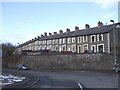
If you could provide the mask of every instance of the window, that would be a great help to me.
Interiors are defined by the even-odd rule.
[[[104,44],[101,44],[97,45],[97,52],[102,53],[104,52]]]
[[[63,38],[63,43],[66,43],[66,38]]]
[[[52,44],[55,44],[55,40],[52,40]]]
[[[47,40],[47,44],[49,44],[49,40]]]
[[[62,44],[62,39],[59,39],[59,44]]]
[[[72,43],[75,43],[75,37],[72,37]]]
[[[87,36],[83,36],[83,42],[87,42]]]
[[[86,45],[83,45],[83,51],[85,54],[88,49],[88,44],[84,44]]]
[[[63,51],[66,51],[66,46],[63,46]]]
[[[43,42],[43,45],[47,44],[46,43],[45,39]]]
[[[72,47],[72,51],[75,52],[75,47]]]
[[[59,46],[59,52],[63,51],[62,50],[62,46]]]
[[[91,48],[91,49],[93,53],[96,52],[96,45],[92,45]]]
[[[92,42],[94,42],[94,37],[92,37]]]
[[[78,53],[81,53],[81,46],[82,45],[78,46]]]
[[[55,51],[58,51],[58,46],[55,46]]]
[[[91,38],[91,43],[94,42],[96,42],[96,35],[92,35]]]
[[[71,42],[71,38],[67,38],[67,43],[70,44]]]
[[[78,43],[81,43],[81,37],[82,36],[78,37]]]
[[[103,45],[99,45],[101,46],[98,46],[98,52],[102,53],[103,51]]]
[[[55,44],[58,44],[58,39],[55,39],[54,43],[55,41]]]
[[[53,41],[49,40],[49,44],[53,43],[51,42]]]
[[[97,41],[103,41],[103,34],[98,34],[97,37]]]

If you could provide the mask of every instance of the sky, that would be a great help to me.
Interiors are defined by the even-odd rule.
[[[0,2],[0,22],[1,20],[0,25],[1,29],[0,30],[0,43],[3,42],[9,42],[15,45],[21,44],[38,36],[39,36],[45,32],[49,33],[50,31],[53,35],[53,32],[55,32],[59,33],[59,30],[63,30],[64,33],[68,27],[71,31],[74,31],[75,26],[78,26],[80,30],[85,28],[85,24],[89,24],[91,28],[92,27],[96,27],[99,20],[100,21],[104,23],[102,24],[110,24],[110,19],[114,20],[117,24],[118,20],[118,1],[120,0],[105,0],[85,1],[77,1],[71,2],[73,1],[59,2],[61,1],[55,2],[47,2],[29,1],[23,2],[19,1],[17,2],[13,1],[9,2],[7,0],[3,0],[5,1]]]

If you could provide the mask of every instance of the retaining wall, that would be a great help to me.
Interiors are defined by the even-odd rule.
[[[45,70],[112,70],[112,69],[114,65],[114,59],[113,55],[105,54],[75,54],[71,55],[41,55],[37,56],[39,55],[33,56],[21,56],[21,59],[20,57],[17,63],[23,63],[27,64],[30,68],[35,68]]]

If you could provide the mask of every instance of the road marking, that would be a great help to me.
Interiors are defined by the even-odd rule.
[[[83,90],[83,88],[79,82],[78,84],[81,89],[82,90]]]

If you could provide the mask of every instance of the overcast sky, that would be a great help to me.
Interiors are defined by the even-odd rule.
[[[70,1],[62,2],[38,2],[38,0],[33,2],[32,0],[30,1],[27,0],[27,2],[13,2],[15,1],[8,2],[8,0],[4,0],[0,3],[0,7],[2,7],[2,9],[0,10],[2,14],[0,16],[2,19],[0,23],[1,27],[2,27],[0,30],[0,42],[10,42],[15,45],[15,44],[20,43],[20,44],[25,42],[35,37],[39,36],[45,32],[49,33],[50,32],[52,33],[56,31],[57,33],[60,30],[66,31],[66,28],[68,28],[72,31],[73,31],[75,26],[77,26],[81,29],[84,29],[85,25],[85,24],[89,24],[91,28],[92,27],[96,27],[98,22],[98,21],[102,21],[105,25],[110,23],[111,18],[113,21],[118,22],[118,1],[120,0],[92,0],[88,2],[87,0],[83,2],[84,1],[78,1],[74,2]]]

